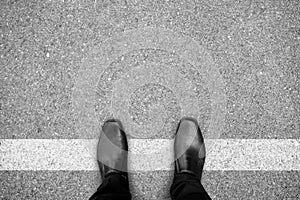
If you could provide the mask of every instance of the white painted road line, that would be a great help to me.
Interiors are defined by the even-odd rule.
[[[95,155],[97,140],[77,139],[0,139],[0,170],[98,170]],[[207,152],[205,170],[284,170],[300,170],[300,139],[217,139],[215,140],[205,140]],[[143,140],[145,139],[130,139],[129,144],[130,151],[129,158],[129,171],[173,170],[172,162],[173,160],[173,141],[165,139]]]

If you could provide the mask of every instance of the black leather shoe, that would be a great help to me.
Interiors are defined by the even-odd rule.
[[[97,149],[97,158],[102,180],[109,174],[116,173],[121,175],[125,178],[128,179],[127,167],[128,147],[127,139],[122,125],[119,120],[112,119],[106,121],[102,127],[102,130],[99,139]]]
[[[195,174],[201,181],[202,172],[205,160],[205,147],[203,137],[199,128],[197,120],[193,118],[186,117],[181,119],[178,125],[174,145],[175,167],[175,173],[183,173],[183,172]]]

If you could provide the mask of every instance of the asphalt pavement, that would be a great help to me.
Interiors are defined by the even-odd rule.
[[[137,148],[140,155],[159,151],[163,146],[148,147],[158,139],[168,142],[173,140],[178,121],[184,116],[191,116],[197,119],[206,141],[222,140],[224,151],[233,157],[216,158],[223,150],[215,150],[213,145],[208,145],[208,165],[205,169],[202,182],[212,199],[300,199],[300,140],[300,30],[300,5],[299,1],[176,1],[78,1],[1,1],[0,9],[0,199],[88,199],[101,183],[99,172],[93,167],[85,170],[63,161],[65,167],[50,169],[29,167],[25,164],[43,159],[41,166],[51,166],[50,152],[59,152],[53,158],[66,157],[63,150],[55,150],[54,143],[61,140],[70,146],[66,152],[72,153],[72,140],[94,140],[98,138],[101,126],[106,119],[113,117],[121,119],[129,140],[140,140],[142,145]],[[158,169],[132,167],[137,170],[130,173],[130,189],[134,199],[170,199],[169,191],[174,172],[172,167]],[[81,157],[92,157],[94,148],[88,141],[85,147],[87,151],[78,152]],[[237,158],[232,152],[239,152],[250,148],[253,152],[239,153]],[[244,167],[232,165],[236,160],[246,163]],[[284,148],[287,156],[276,156]],[[230,165],[218,165],[217,161],[222,160]],[[10,152],[14,152],[10,160],[4,157]],[[232,140],[242,142],[231,147]],[[19,157],[25,162],[12,162]],[[50,145],[39,146],[42,140]],[[262,142],[266,147],[259,146],[256,141]],[[279,146],[274,145],[274,140],[280,141]],[[39,154],[39,149],[49,153]],[[149,164],[144,160],[140,166]],[[24,141],[24,146],[15,144]],[[251,155],[257,164],[251,162]],[[36,147],[33,139],[38,139]],[[260,163],[268,163],[267,167]]]

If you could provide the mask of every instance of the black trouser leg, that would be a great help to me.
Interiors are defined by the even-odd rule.
[[[211,200],[211,199],[208,194],[205,190],[201,183],[199,178],[195,175],[190,173],[179,173],[174,176],[174,178],[170,191],[172,200]]]
[[[119,199],[126,200],[131,200],[131,195],[129,189],[129,184],[127,179],[126,179],[122,176],[119,174],[115,173],[113,174],[108,174],[108,176],[104,178],[103,182],[97,190],[95,194],[94,193],[90,199],[91,200],[121,200]]]

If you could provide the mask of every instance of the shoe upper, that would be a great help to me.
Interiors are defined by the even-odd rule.
[[[121,122],[114,120],[104,122],[98,143],[97,150],[97,158],[100,171],[102,178],[111,173],[118,173],[127,176],[127,166],[128,146],[127,139],[124,131]]]
[[[196,175],[201,179],[202,172],[205,160],[205,147],[203,137],[201,133],[200,129],[196,120],[192,118],[183,118],[180,122],[177,128],[175,140],[174,144],[175,166],[175,173],[179,173],[183,172],[192,173]]]

